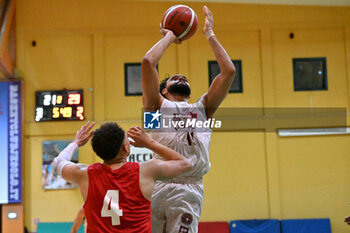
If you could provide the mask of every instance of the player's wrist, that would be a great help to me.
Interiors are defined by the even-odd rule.
[[[209,30],[205,32],[205,36],[207,39],[208,40],[212,37],[216,35],[214,34],[213,30]]]
[[[152,139],[150,139],[147,143],[145,147],[151,150],[156,150],[157,148],[157,146],[158,142]]]
[[[172,42],[175,42],[177,38],[174,33],[170,30],[169,30],[166,35],[167,36],[171,39]]]
[[[72,144],[73,143],[74,143],[76,147],[80,147],[81,146],[81,142],[80,144],[79,140],[73,140]]]

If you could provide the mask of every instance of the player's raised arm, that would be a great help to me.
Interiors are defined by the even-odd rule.
[[[152,167],[153,171],[152,172],[156,177],[157,179],[166,178],[171,178],[181,174],[188,170],[192,168],[192,165],[190,161],[177,152],[161,144],[154,140],[145,132],[139,127],[134,127],[128,130],[128,136],[132,138],[135,142],[130,141],[131,144],[138,147],[145,147],[153,151],[162,157],[165,161],[153,159],[153,161],[150,161],[151,164],[147,164],[148,167]]]
[[[236,71],[235,67],[232,62],[225,50],[216,37],[213,30],[213,16],[211,12],[208,8],[204,5],[203,10],[205,17],[205,23],[203,31],[214,53],[220,68],[220,72],[215,78],[210,86],[208,91],[203,97],[203,103],[206,109],[206,114],[209,119],[214,113],[226,96],[229,90],[234,78]]]
[[[143,100],[143,104],[144,108],[151,110],[159,109],[162,103],[163,99],[159,92],[159,80],[158,73],[156,67],[160,59],[168,47],[173,43],[180,43],[172,31],[165,29],[161,27],[160,31],[163,36],[163,38],[156,43],[144,56],[142,62],[142,80]]]
[[[75,151],[81,146],[85,145],[89,141],[93,134],[91,130],[95,123],[90,124],[90,121],[84,125],[77,132],[73,142],[68,145],[54,160],[53,164],[53,168],[55,173],[60,175],[67,181],[80,185],[83,181],[87,180],[87,174],[86,170],[82,170],[78,165],[70,161]]]

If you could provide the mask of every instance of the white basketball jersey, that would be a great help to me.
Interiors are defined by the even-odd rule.
[[[162,128],[161,132],[151,132],[152,138],[164,145],[176,151],[185,157],[191,160],[193,167],[190,171],[180,176],[183,177],[191,177],[200,178],[209,171],[210,167],[209,156],[209,149],[212,130],[209,128],[201,129],[193,127],[193,124],[188,127],[181,127],[181,124],[175,124],[181,121],[187,122],[185,121],[201,121],[203,122],[207,120],[204,107],[200,99],[197,103],[190,104],[186,102],[174,102],[164,99],[164,100],[160,109],[162,121]],[[154,157],[158,159],[162,159],[159,155],[155,154]]]

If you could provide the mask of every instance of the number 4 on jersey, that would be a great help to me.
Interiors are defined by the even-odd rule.
[[[115,225],[120,225],[120,216],[123,216],[122,211],[123,210],[119,209],[119,191],[117,190],[108,190],[104,198],[103,206],[101,212],[101,216],[104,217],[111,217],[113,227]]]

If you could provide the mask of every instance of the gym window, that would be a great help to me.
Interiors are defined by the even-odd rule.
[[[124,64],[125,84],[125,96],[140,96],[142,95],[141,76],[141,63],[126,63]]]
[[[321,58],[293,58],[293,65],[294,87],[294,91],[307,91],[324,90],[328,90],[327,73],[326,60],[325,56]]]
[[[235,77],[233,82],[229,90],[229,93],[243,93],[242,76],[242,61],[240,60],[232,60],[232,63],[235,65],[236,71]],[[217,61],[208,61],[209,79],[209,86],[210,86],[215,77],[220,73],[220,69],[218,64]]]

